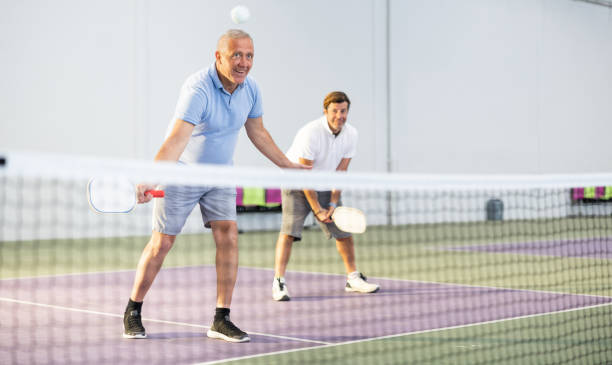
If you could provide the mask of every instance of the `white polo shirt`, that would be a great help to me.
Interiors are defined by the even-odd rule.
[[[325,115],[308,123],[298,131],[291,146],[286,155],[292,162],[299,162],[299,157],[313,161],[313,170],[335,171],[338,165],[343,158],[353,158],[356,153],[358,134],[357,130],[351,125],[346,123],[339,134],[335,136],[329,127]]]

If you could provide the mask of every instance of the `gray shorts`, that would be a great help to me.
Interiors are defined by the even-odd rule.
[[[302,190],[288,190],[282,189],[282,221],[280,233],[294,237],[294,241],[301,241],[301,235],[304,225],[305,219],[312,210]],[[329,240],[332,236],[336,239],[350,237],[351,234],[338,229],[334,223],[323,223],[317,220],[322,230]],[[331,191],[322,191],[317,192],[319,204],[324,208],[328,208],[331,197]],[[339,201],[337,206],[341,206],[341,201]]]
[[[165,197],[161,199],[155,199],[153,215],[153,230],[162,233],[170,235],[178,235],[181,231],[189,215],[193,210],[196,204],[199,203],[203,222],[205,227],[210,228],[210,221],[225,220],[236,221],[236,189],[206,186],[164,186],[159,188],[165,190]]]

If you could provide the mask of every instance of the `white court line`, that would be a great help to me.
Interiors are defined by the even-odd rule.
[[[1,278],[0,282],[7,281],[33,279],[57,278],[64,277],[76,276],[85,275],[97,275],[118,273],[131,272],[135,272],[136,269],[125,269],[123,270],[100,271],[90,272],[80,272],[70,273],[52,274],[48,274],[36,276],[11,277],[5,278]]]
[[[500,290],[528,292],[561,295],[567,295],[592,298],[608,299],[612,299],[612,296],[607,296],[587,294],[573,293],[552,291],[528,289],[512,288],[507,287],[491,286],[475,285],[471,284],[453,283],[442,282],[421,280],[405,279],[385,277],[378,277],[380,276],[372,277],[368,276],[368,279],[376,279],[403,282],[408,282],[439,285],[463,287]],[[306,274],[320,275],[342,277],[346,276],[342,274],[324,273],[286,270],[288,272]],[[243,266],[240,266],[243,268],[270,271],[274,271],[274,269]]]
[[[371,338],[359,340],[336,343],[320,346],[296,349],[271,352],[254,355],[244,356],[194,364],[195,365],[203,365],[225,363],[225,362],[249,359],[272,355],[277,355],[302,351],[308,351],[340,346],[373,341],[427,333],[437,332],[483,325],[498,323],[515,320],[544,316],[596,308],[600,307],[611,306],[612,303],[604,303],[585,307],[568,309],[559,311],[535,314],[521,316],[495,320],[473,323],[462,325],[417,331]]]
[[[0,297],[0,301],[8,302],[12,303],[29,305],[46,308],[96,315],[119,318],[123,318],[123,315],[111,313],[68,307],[34,302],[3,297]],[[312,343],[323,345],[328,345],[333,343],[328,342],[313,340],[284,336],[248,331],[249,334],[294,341]],[[209,329],[211,326],[200,325],[182,322],[171,321],[148,318],[143,317],[142,320],[145,321],[174,325],[185,326],[198,328]]]
[[[612,303],[605,303],[595,305],[521,316],[455,326],[424,330],[351,341],[337,343],[333,343],[283,336],[254,332],[247,332],[252,334],[281,339],[319,344],[320,346],[289,350],[279,351],[226,359],[210,362],[205,362],[200,364],[216,364],[229,361],[247,359],[272,355],[317,349],[385,339],[425,333],[443,331],[502,322],[519,319],[536,317],[576,311],[612,305]],[[403,279],[382,277],[376,277],[376,279],[395,281],[434,284],[451,286],[501,290],[531,292],[561,295],[567,295],[589,297],[607,299],[612,299],[612,297],[549,291],[528,290],[522,289],[461,284],[429,281]],[[26,301],[0,297],[0,301],[4,301],[70,311],[114,317],[119,318],[124,317],[118,314],[86,310]],[[198,325],[186,323],[144,318],[142,319],[145,321],[177,325],[200,328],[210,328],[210,326]],[[317,273],[301,271],[290,271],[296,273],[342,277],[346,276],[342,274],[324,273]],[[205,267],[210,267],[215,265],[191,265],[193,266],[170,267],[165,269],[179,269]],[[241,268],[254,270],[271,271],[273,269],[255,267],[241,266]],[[83,274],[101,274],[130,271],[135,270],[121,270]],[[65,276],[80,275],[75,273],[63,274],[57,276]]]
[[[583,297],[606,299],[612,299],[612,296],[597,295],[543,290],[525,289],[508,287],[477,285],[471,284],[453,283],[434,281],[406,279],[387,277],[381,277],[377,276],[368,278],[394,281],[441,285],[463,287],[500,290],[529,292],[559,295],[569,295]],[[90,275],[95,275],[110,274],[128,272],[135,272],[135,269],[125,269],[123,270],[117,270],[93,272],[73,273],[69,273],[53,275],[48,275],[25,277],[17,277],[0,279],[0,282],[4,281],[26,279],[51,278],[67,276]],[[345,274],[340,274],[315,272],[289,270],[286,272],[294,273],[318,275],[340,277],[345,277]],[[194,265],[167,267],[163,268],[165,270],[187,269],[191,268],[208,267],[215,267],[211,263],[204,265]],[[268,271],[273,272],[275,269],[247,266],[240,266],[239,268],[254,270]]]
[[[11,277],[7,278],[1,278],[0,282],[5,281],[25,279],[35,279],[54,278],[75,276],[84,275],[100,275],[107,274],[124,273],[135,272],[136,268],[131,269],[112,270],[104,271],[77,272],[68,273],[54,274],[48,274],[36,276]],[[215,267],[211,264],[209,265],[195,265],[175,266],[163,267],[164,270],[175,269],[193,268],[202,267]]]
[[[563,292],[542,290],[526,289],[512,288],[492,286],[486,286],[466,284],[456,283],[450,283],[430,281],[416,280],[408,280],[403,281],[411,282],[432,284],[452,286],[465,287],[473,288],[490,289],[510,291],[528,292],[558,295],[574,296],[583,297],[605,299],[612,299],[612,296],[604,296],[600,295],[584,294]],[[387,280],[393,280],[392,278]]]

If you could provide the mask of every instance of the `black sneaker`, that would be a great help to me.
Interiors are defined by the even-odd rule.
[[[146,338],[145,328],[143,327],[140,313],[136,310],[132,310],[124,313],[124,330],[123,337],[133,339]]]
[[[214,320],[212,327],[208,330],[207,335],[209,338],[220,339],[230,342],[246,342],[250,341],[248,334],[242,331],[237,327],[230,321],[229,315],[227,315],[221,320]]]

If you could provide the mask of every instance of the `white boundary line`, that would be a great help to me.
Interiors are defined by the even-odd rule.
[[[526,289],[491,286],[477,285],[457,283],[452,283],[432,281],[420,280],[405,279],[385,277],[376,276],[368,277],[369,278],[393,281],[408,282],[428,284],[433,284],[450,286],[467,287],[474,288],[491,289],[511,291],[516,291],[540,293],[548,294],[563,295],[608,299],[612,299],[612,296],[608,296],[576,293],[560,292],[540,290]],[[338,276],[343,277],[346,276],[342,274],[326,273],[322,273],[302,271],[288,271],[288,272],[304,274],[312,274],[330,276]],[[267,268],[262,268],[245,266],[241,266],[242,268],[263,270],[268,271],[273,271],[273,269]]]
[[[551,315],[608,306],[612,305],[612,303],[603,303],[594,305],[549,312],[540,313],[462,325],[396,334],[346,342],[334,343],[256,332],[249,331],[250,334],[294,341],[318,344],[319,346],[272,352],[200,363],[197,365],[216,364],[225,362],[302,351],[339,346],[405,336],[456,329],[502,322],[513,320]],[[375,277],[376,279],[452,286],[528,292],[586,297],[606,299],[612,299],[612,297],[583,294],[577,294],[562,292],[544,291],[498,287],[428,281],[403,279],[383,277]],[[123,315],[75,308],[0,297],[0,301],[22,304],[54,309],[119,318]],[[144,321],[207,329],[211,326],[192,324],[188,323],[147,318],[143,318]],[[135,270],[118,270],[101,272],[60,274],[56,276],[67,276],[120,273]],[[323,273],[317,273],[302,271],[291,271],[295,273],[343,277],[343,274]],[[214,265],[194,265],[190,266],[169,267],[165,269],[179,269],[205,267]],[[1,280],[11,280],[45,278],[54,277],[54,274],[49,276],[6,279]],[[245,266],[241,267],[245,269],[269,271],[273,269]]]
[[[54,274],[48,274],[37,276],[12,277],[6,278],[1,278],[0,282],[5,281],[25,279],[33,279],[56,278],[69,276],[90,275],[98,275],[120,273],[124,273],[135,272],[136,268],[131,269],[127,269],[115,270],[103,271],[81,272],[66,273]],[[175,269],[194,268],[198,267],[215,266],[213,265],[207,265],[204,264],[200,265],[194,265],[176,266],[162,267],[162,269],[167,270]]]
[[[451,283],[435,281],[405,279],[375,276],[370,278],[383,280],[407,282],[464,287],[501,290],[530,292],[539,293],[561,295],[568,295],[584,297],[607,299],[612,299],[612,296],[599,295],[575,293],[539,290],[492,286],[455,283]],[[4,281],[27,279],[50,278],[67,276],[88,275],[97,275],[130,272],[134,272],[136,269],[127,269],[123,270],[109,271],[74,273],[69,273],[54,275],[33,276],[8,278],[0,279],[0,283]],[[327,276],[344,277],[345,275],[341,274],[301,271],[292,270],[288,270],[288,272],[303,274],[322,275]],[[189,265],[187,266],[177,266],[162,268],[165,270],[187,269],[191,268],[208,267],[214,267],[214,265]],[[240,266],[239,268],[254,270],[269,271],[274,269],[249,266]]]
[[[48,304],[2,297],[0,297],[0,302],[5,302],[28,305],[59,310],[104,316],[108,317],[123,318],[123,315],[112,313],[88,310],[62,306]],[[268,337],[301,342],[313,343],[321,345],[328,345],[333,343],[321,341],[298,338],[287,336],[275,335],[257,332],[253,332],[249,331],[249,334],[259,335]],[[210,329],[210,326],[200,325],[182,322],[171,321],[148,318],[142,318],[143,321],[190,327],[206,329]]]
[[[424,330],[384,336],[359,340],[336,343],[322,346],[304,348],[271,352],[248,356],[237,357],[194,364],[195,365],[200,365],[217,364],[227,362],[254,358],[272,355],[277,355],[302,351],[307,351],[325,348],[341,346],[373,341],[420,334],[445,331],[450,330],[497,323],[528,318],[538,317],[546,315],[554,315],[563,313],[603,307],[612,305],[612,303],[606,303],[585,307],[575,308],[552,312],[534,314],[508,318],[460,325],[448,327]]]
[[[122,270],[101,271],[85,272],[64,273],[56,274],[48,274],[37,276],[10,277],[6,278],[1,278],[0,283],[3,281],[9,281],[26,280],[52,278],[68,277],[72,276],[89,275],[97,275],[118,273],[135,272],[136,269],[126,269]]]

